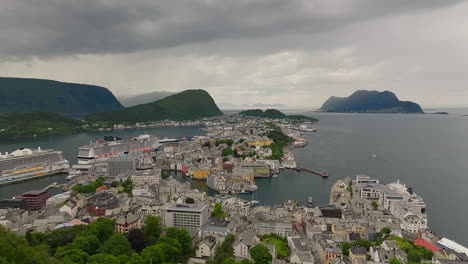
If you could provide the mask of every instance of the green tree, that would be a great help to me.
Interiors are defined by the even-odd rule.
[[[101,243],[99,239],[94,235],[80,235],[75,238],[75,239],[72,244],[71,243],[72,248],[81,250],[91,255],[95,254],[101,245]]]
[[[225,258],[221,263],[222,264],[236,264],[236,261],[231,257],[227,257],[229,258]]]
[[[220,203],[216,203],[214,206],[214,208],[212,212],[211,211],[211,216],[219,218],[226,218],[227,216],[228,215],[224,212]]]
[[[223,157],[231,155],[233,155],[233,151],[231,147],[225,147],[227,148],[223,148],[221,152]]]
[[[193,251],[192,244],[191,245],[192,238],[188,232],[187,230],[170,227],[171,228],[167,228],[165,236],[172,238],[179,242],[181,246],[180,248],[181,258],[180,262],[185,262],[186,259],[191,255]]]
[[[250,253],[252,258],[255,262],[255,264],[267,264],[271,262],[272,260],[272,256],[269,250],[266,246],[261,244],[257,244],[257,245],[253,247],[250,249]]]
[[[160,237],[161,233],[161,222],[160,217],[148,216],[145,221],[145,225],[143,231],[145,235],[146,244],[148,245],[152,245],[156,244],[156,243]]]
[[[355,245],[363,247],[367,249],[368,251],[372,245],[373,244],[369,241],[365,239],[360,238],[358,239],[354,242]]]
[[[161,178],[164,179],[168,179],[170,176],[170,174],[164,171],[161,171]]]
[[[211,259],[207,260],[207,264],[219,264],[225,259],[233,256],[233,248],[232,246],[235,240],[235,238],[232,234],[228,234],[230,235],[227,235],[221,246],[217,247],[214,255]]]
[[[127,237],[130,243],[132,249],[139,253],[146,247],[145,236],[145,235],[142,230],[137,229],[133,229],[128,232]]]
[[[345,243],[342,243],[341,247],[343,255],[348,256],[349,256],[349,252],[351,245],[351,244],[347,242],[343,242]]]
[[[130,258],[127,262],[126,264],[143,264],[143,260],[141,256],[139,254],[135,253],[133,253],[130,257]]]
[[[389,261],[390,264],[404,264],[402,262],[395,258],[391,258]]]
[[[242,264],[253,264],[251,261],[247,259],[244,259],[238,263]]]
[[[387,227],[383,228],[380,230],[381,233],[385,235],[385,237],[388,237],[391,233],[391,229]]]
[[[374,201],[371,203],[371,204],[373,208],[373,210],[377,210],[378,208],[378,203]]]
[[[101,218],[103,217],[99,218],[94,222],[88,225],[88,229],[90,233],[96,236],[102,242],[106,241],[113,233],[114,231],[114,220],[113,220],[106,218]]]
[[[105,241],[99,250],[99,252],[112,255],[116,257],[117,257],[123,254],[128,255],[129,255],[131,250],[131,246],[127,238],[121,234],[117,233],[114,233],[109,239]]]
[[[160,246],[156,245],[152,245],[147,247],[142,251],[141,256],[143,260],[144,263],[147,264],[151,263],[154,264],[158,264],[163,263],[164,259],[164,253]]]
[[[55,257],[63,261],[63,263],[71,263],[82,264],[86,264],[89,258],[88,254],[82,250],[74,248],[68,247],[62,247],[58,248],[55,254]]]
[[[48,255],[48,252],[46,248],[42,246],[31,247],[28,243],[25,238],[21,237],[14,233],[6,229],[2,226],[0,226],[0,255],[6,263],[36,263],[34,264],[56,263],[56,261]]]
[[[107,254],[102,253],[91,256],[89,259],[89,263],[104,264],[120,264],[119,258],[115,256],[108,254]]]
[[[409,250],[407,253],[407,261],[410,262],[420,263],[422,259],[420,255],[419,255],[417,251],[413,250]]]
[[[195,204],[195,200],[193,198],[189,197],[187,199],[186,197],[185,203],[190,204]]]

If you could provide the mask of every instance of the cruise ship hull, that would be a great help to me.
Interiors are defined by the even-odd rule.
[[[16,183],[30,180],[43,177],[63,173],[67,173],[70,166],[67,160],[61,162],[52,164],[38,164],[33,167],[29,168],[20,169],[6,173],[3,173],[0,177],[0,185],[12,184]]]

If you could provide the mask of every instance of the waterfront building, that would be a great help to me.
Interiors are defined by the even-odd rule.
[[[207,179],[207,186],[210,188],[219,192],[225,192],[227,189],[227,174],[223,171],[218,171],[220,172],[215,172],[210,174]]]
[[[207,204],[193,204],[177,203],[173,203],[166,208],[165,221],[166,227],[173,227],[186,229],[193,234],[193,233],[197,231],[208,221],[209,217],[209,210]]]
[[[50,193],[46,190],[45,189],[41,190],[35,190],[29,191],[24,193],[20,196],[15,197],[15,199],[21,199],[25,201],[25,209],[29,211],[36,211],[41,209],[45,207],[47,199],[51,197]]]
[[[46,200],[46,207],[56,207],[56,206],[65,202],[69,199],[70,199],[70,192],[65,192],[53,196]]]
[[[136,167],[136,158],[132,156],[127,156],[125,157],[110,157],[108,160],[108,169],[109,177],[116,177],[121,174],[125,174],[127,175],[135,171]]]
[[[25,209],[26,205],[25,201],[21,199],[2,199],[4,200],[0,200],[0,209],[16,208]]]
[[[139,216],[130,214],[131,215],[125,215],[127,216],[117,218],[115,224],[115,232],[122,233],[128,233],[130,230],[137,229],[139,230],[142,229],[142,221],[140,217]]]
[[[208,167],[203,167],[205,168],[196,168],[193,172],[193,178],[198,179],[207,179],[208,175],[210,175],[211,171],[212,170]]]
[[[258,161],[254,162],[244,162],[240,164],[240,167],[244,169],[249,169],[253,171],[254,177],[261,177],[259,178],[269,177],[272,175],[271,172],[270,166],[265,162],[261,162]]]
[[[468,260],[468,248],[461,245],[456,242],[451,240],[447,238],[443,238],[437,242],[437,246],[443,249],[450,249],[458,253],[461,253],[466,255]]]

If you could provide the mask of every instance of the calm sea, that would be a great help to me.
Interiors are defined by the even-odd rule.
[[[453,115],[342,114],[310,113],[321,120],[317,125],[318,132],[303,134],[312,142],[305,147],[294,151],[299,166],[328,171],[330,178],[325,179],[309,173],[288,171],[281,173],[279,177],[275,178],[257,180],[258,189],[253,195],[240,195],[244,198],[259,200],[261,204],[275,204],[287,199],[297,199],[302,204],[306,204],[308,196],[312,196],[317,205],[327,204],[330,188],[336,180],[346,177],[353,177],[357,174],[365,174],[377,178],[383,183],[389,183],[398,179],[410,186],[426,200],[430,228],[440,236],[445,236],[455,240],[464,245],[468,245],[468,204],[468,117]],[[91,132],[81,134],[9,141],[0,143],[0,152],[11,151],[19,147],[31,147],[54,148],[63,150],[67,159],[75,163],[77,148],[110,132]],[[140,134],[145,131],[161,138],[204,134],[196,128],[156,128],[144,130],[125,130],[112,133],[125,138]],[[54,176],[23,183],[0,187],[0,198],[7,198],[26,190],[44,187],[55,181],[65,181],[65,176]],[[204,182],[193,181],[195,187],[207,191]],[[467,113],[461,110],[456,113]]]

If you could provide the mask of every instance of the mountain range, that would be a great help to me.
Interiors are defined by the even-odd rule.
[[[61,82],[51,80],[39,79],[18,78],[0,77],[0,112],[20,112],[35,111],[52,112],[64,115],[83,115],[96,112],[122,109],[124,108],[109,90],[103,87],[92,85]]]
[[[389,91],[380,92],[376,91],[360,90],[355,92],[350,97],[330,97],[323,105],[320,109],[327,112],[346,112],[369,113],[423,113],[422,108],[416,103],[408,101],[400,101],[395,94]]]

